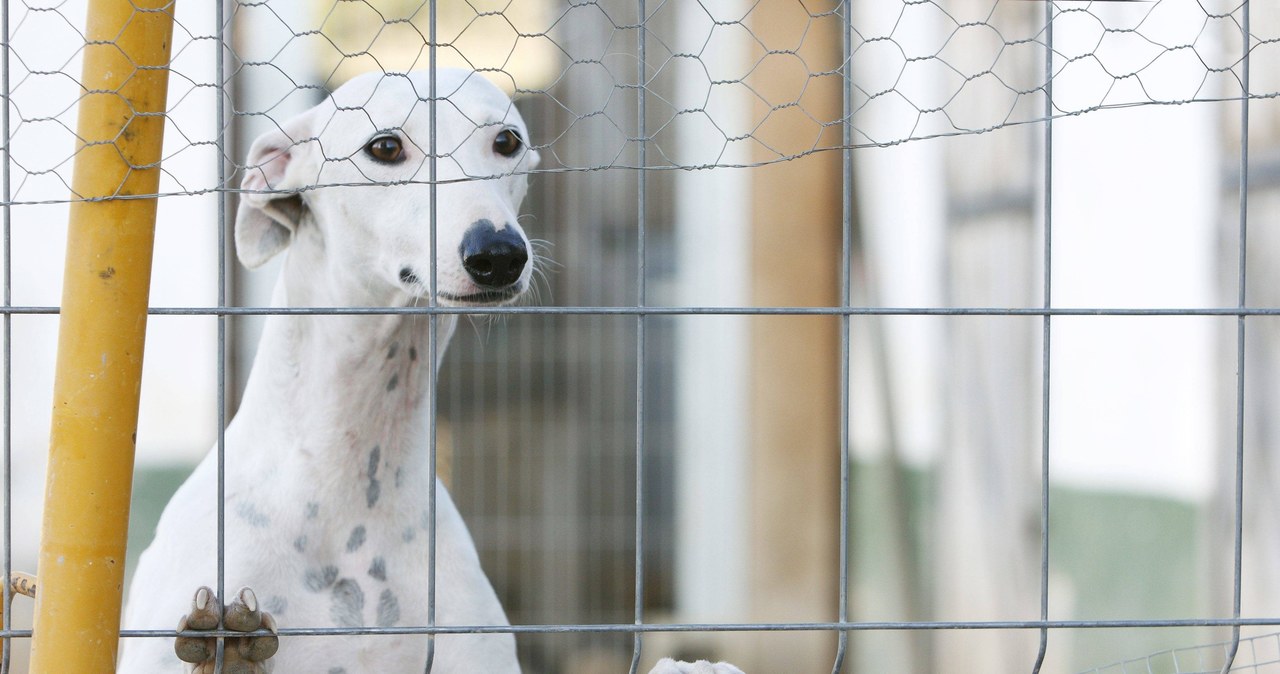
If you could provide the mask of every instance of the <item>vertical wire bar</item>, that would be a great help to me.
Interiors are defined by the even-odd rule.
[[[644,502],[645,386],[646,322],[644,314],[636,314],[636,350],[635,503],[635,576],[634,621],[637,626],[644,623]],[[647,94],[646,40],[647,34],[647,10],[645,0],[637,0],[637,122],[639,146],[637,181],[637,307],[646,306],[646,264],[647,140],[646,102]],[[638,630],[633,636],[633,654],[628,674],[637,674],[642,651],[642,635]]]
[[[1044,120],[1043,187],[1043,308],[1052,308],[1053,143],[1053,70],[1055,1],[1045,2]],[[1050,523],[1049,519],[1050,501],[1049,483],[1050,473],[1051,351],[1051,317],[1047,312],[1042,319],[1041,442],[1041,557],[1039,573],[1040,595],[1040,621],[1048,621],[1049,589]],[[1048,627],[1042,627],[1039,631],[1038,651],[1032,672],[1038,674],[1043,666],[1048,647]]]
[[[218,235],[217,306],[224,309],[227,301],[227,221],[226,120],[225,80],[226,10],[224,0],[215,0],[215,32],[216,37],[215,74],[218,100],[215,116],[216,129],[215,144],[217,155],[217,217]],[[226,386],[226,313],[220,311],[217,317],[216,395],[217,415],[217,511],[216,515],[217,529],[217,600],[221,607],[225,593],[225,468]],[[219,639],[215,654],[215,672],[222,672],[223,640]]]
[[[11,458],[12,438],[11,423],[12,391],[11,366],[12,314],[6,310],[3,320],[3,443],[3,527],[4,531],[2,567],[3,577],[2,603],[3,617],[2,627],[6,634],[0,642],[0,674],[8,674],[13,640],[8,634],[12,627],[12,593],[9,580],[12,570],[12,465]],[[0,197],[3,201],[0,212],[3,231],[3,304],[6,309],[12,307],[11,236],[11,196],[10,73],[9,61],[10,47],[9,2],[0,2],[0,37],[3,41],[3,47],[0,51],[0,86],[3,108],[0,112],[0,124],[4,131],[3,150],[4,160],[0,168]]]
[[[845,312],[840,318],[840,421],[838,450],[840,467],[839,540],[838,621],[843,625],[849,621],[849,550],[851,463],[849,454],[850,448],[851,360],[850,356],[851,328],[851,315]],[[841,57],[844,68],[842,83],[842,203],[841,306],[846,309],[851,303],[851,281],[853,208],[852,99],[853,95],[851,42],[852,20],[851,0],[845,0],[838,9],[841,22]],[[843,670],[849,639],[849,631],[840,631],[838,635],[837,651],[831,674],[838,674]]]
[[[1246,317],[1242,312],[1237,318],[1237,356],[1235,466],[1234,490],[1233,600],[1232,618],[1237,620],[1241,617],[1243,530],[1244,446],[1246,335]],[[1242,91],[1240,116],[1241,134],[1239,180],[1239,216],[1237,289],[1237,308],[1246,308],[1247,230],[1249,151],[1250,68],[1251,35],[1250,30],[1250,1],[1244,0],[1241,28],[1243,45],[1241,83]],[[1239,648],[1241,630],[1238,623],[1232,626],[1232,638],[1221,674],[1230,672]]]
[[[427,523],[428,551],[428,586],[427,627],[434,627],[436,622],[437,572],[436,565],[437,521],[437,432],[439,347],[438,343],[438,315],[433,312],[428,317],[428,355],[429,364],[427,426],[429,519]],[[431,245],[429,307],[437,307],[437,220],[438,216],[437,199],[438,188],[437,183],[438,150],[437,127],[437,0],[430,0],[428,16],[428,90],[428,109],[429,129],[428,146],[429,234]],[[435,654],[435,634],[430,632],[427,636],[427,656],[424,672],[428,674],[432,671]]]

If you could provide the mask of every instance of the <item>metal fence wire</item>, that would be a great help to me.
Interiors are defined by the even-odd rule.
[[[323,307],[293,313],[465,315],[448,357],[432,378],[431,449],[514,625],[508,628],[438,625],[329,630],[284,622],[282,636],[514,631],[528,672],[633,672],[662,655],[712,653],[754,672],[930,671],[1261,672],[1279,669],[1273,577],[1280,537],[1268,533],[1278,441],[1268,423],[1279,359],[1273,216],[1280,188],[1280,5],[1239,0],[876,0],[870,3],[767,0],[339,0],[315,3],[223,0],[176,3],[158,238],[181,258],[157,261],[151,339],[148,381],[170,401],[145,400],[134,531],[141,538],[184,472],[164,450],[213,443],[218,453],[266,315],[271,274],[238,269],[228,243],[250,142],[361,72],[396,74],[437,64],[470,68],[512,94],[540,154],[523,220],[545,261],[532,301],[504,308]],[[56,257],[71,190],[79,64],[86,38],[82,1],[5,0],[0,18],[3,99],[4,571],[31,570],[47,420],[42,370],[58,314]],[[1086,326],[1142,325],[1155,344],[1184,329],[1208,334],[1194,357],[1208,363],[1210,486],[1188,514],[1143,520],[1134,506],[1058,489],[1057,425],[1060,368],[1052,337]],[[1059,192],[1067,155],[1097,167],[1129,157],[1128,130],[1095,142],[1062,128],[1086,120],[1126,119],[1135,110],[1209,111],[1206,123],[1163,142],[1209,146],[1206,296],[1153,302],[1125,290],[1060,299],[1053,285],[1083,262],[1055,251],[1055,216],[1090,194]],[[950,285],[942,295],[895,295],[880,214],[897,211],[909,223],[925,199],[941,203],[945,252],[924,275]],[[948,422],[933,459],[911,459],[900,365],[919,341],[941,340],[946,356],[917,362],[934,369]],[[1108,605],[1126,589],[1112,586],[1093,612],[1064,579],[1072,563],[1189,586],[1164,586],[1161,603]],[[1118,526],[1180,560],[1133,559],[1070,536],[1060,506]],[[22,602],[5,591],[3,671],[24,671]],[[914,148],[941,163],[880,183],[878,158]],[[1138,270],[1162,252],[1159,228],[1147,228],[1122,263]],[[462,167],[452,150],[431,141],[429,163]],[[419,92],[421,105],[449,106],[451,91]],[[701,388],[689,383],[699,370],[728,378]],[[1251,243],[1245,236],[1251,215],[1266,223]],[[129,639],[175,632],[125,629]],[[321,170],[313,189],[335,186]]]

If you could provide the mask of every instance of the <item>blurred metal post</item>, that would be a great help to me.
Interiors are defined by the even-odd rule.
[[[88,14],[81,98],[63,293],[44,522],[39,564],[41,590],[36,601],[32,670],[36,674],[90,674],[114,672],[119,627],[126,542],[151,266],[173,19],[173,0],[90,0]]]
[[[750,618],[756,621],[824,621],[839,614],[840,441],[840,332],[837,318],[761,317],[752,318],[749,330],[750,507]],[[752,168],[750,194],[751,302],[756,306],[839,306],[842,259],[842,162],[838,153],[819,153],[800,160]],[[754,114],[768,119],[753,130],[755,160],[764,162],[778,156],[772,149],[804,147],[814,143],[809,115],[822,119],[840,119],[843,91],[840,77],[809,78],[801,92],[791,76],[802,61],[808,71],[834,72],[842,61],[839,23],[833,20],[815,24],[808,10],[797,4],[761,3],[749,15],[748,29],[760,43],[797,45],[794,55],[782,50],[763,58],[753,71]],[[837,644],[835,632],[758,635],[749,658],[733,655],[750,672],[816,671],[830,667]],[[825,129],[829,143],[840,144],[839,126]]]

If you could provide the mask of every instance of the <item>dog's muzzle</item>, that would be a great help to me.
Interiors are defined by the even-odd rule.
[[[460,246],[460,253],[464,269],[476,284],[488,289],[504,289],[518,282],[521,277],[529,257],[525,242],[517,231],[508,225],[498,230],[490,220],[479,220],[472,225],[465,234]]]

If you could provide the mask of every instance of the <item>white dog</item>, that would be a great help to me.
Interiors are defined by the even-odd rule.
[[[242,403],[225,436],[226,586],[240,589],[224,611],[207,588],[216,580],[216,455],[211,452],[169,502],[135,573],[125,620],[125,628],[207,630],[219,625],[252,634],[226,641],[225,673],[380,674],[423,671],[429,654],[426,636],[335,636],[275,638],[275,627],[409,627],[427,624],[429,481],[424,416],[430,408],[427,358],[441,358],[457,317],[440,316],[436,349],[428,350],[429,319],[410,315],[275,315],[268,318]],[[435,260],[438,302],[452,307],[509,304],[527,288],[532,270],[530,247],[515,218],[538,155],[526,146],[527,127],[507,96],[474,72],[439,70],[437,113],[437,251],[429,233],[428,76],[371,74],[354,79],[321,104],[253,142],[234,236],[239,259],[251,268],[288,249],[272,302],[277,307],[394,307],[425,303]],[[456,506],[437,481],[436,522],[436,622],[442,625],[507,625],[507,621]],[[436,637],[433,673],[502,674],[520,671],[512,634],[450,634]],[[119,673],[213,672],[213,638],[135,638],[123,644]],[[736,673],[732,665],[663,661],[653,672]]]

